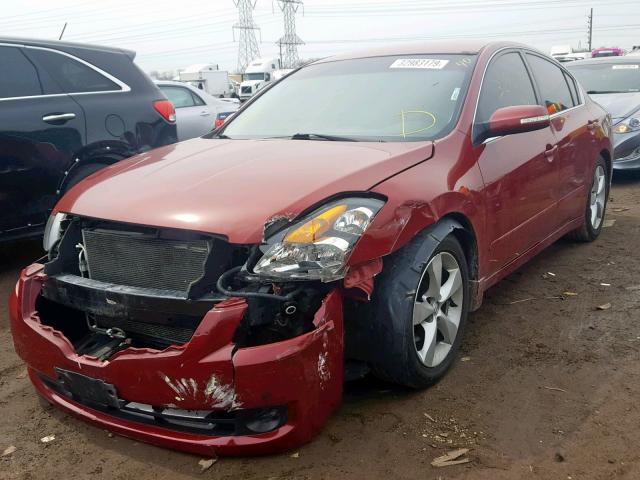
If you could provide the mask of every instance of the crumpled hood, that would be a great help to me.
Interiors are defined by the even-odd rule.
[[[591,98],[603,107],[612,117],[614,124],[628,117],[639,109],[640,109],[640,92],[630,92],[628,93],[602,94],[592,94]]]
[[[148,152],[118,163],[93,175],[70,190],[56,206],[56,211],[128,223],[191,230],[226,235],[231,243],[252,244],[261,242],[264,224],[269,219],[283,215],[289,218],[337,193],[365,191],[399,172],[432,157],[433,142],[377,143],[284,140],[229,140],[195,139]]]

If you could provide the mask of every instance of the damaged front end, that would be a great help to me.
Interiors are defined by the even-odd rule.
[[[263,256],[259,246],[241,246],[228,243],[224,237],[174,229],[145,227],[57,213],[48,231],[49,257],[24,270],[9,304],[15,348],[28,365],[32,382],[44,399],[82,418],[123,435],[163,446],[201,454],[240,455],[269,453],[292,448],[314,437],[341,401],[343,377],[342,289],[320,277],[305,281],[259,275],[254,268]]]

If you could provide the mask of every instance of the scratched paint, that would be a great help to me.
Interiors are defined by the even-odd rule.
[[[231,410],[240,408],[242,404],[238,401],[236,393],[234,389],[231,385],[222,384],[216,376],[213,374],[203,387],[202,391],[206,401],[209,403],[211,408]],[[172,379],[160,371],[159,375],[172,391],[176,394],[175,399],[179,402],[183,401],[188,398],[196,399],[200,390],[198,383],[194,378],[188,378]]]
[[[241,407],[241,404],[238,400],[235,391],[231,385],[225,385],[221,384],[216,376],[212,375],[207,384],[204,391],[205,396],[210,403],[211,401],[211,407],[216,408],[233,410]]]
[[[191,378],[187,378],[175,379],[173,380],[160,371],[160,376],[163,380],[174,392],[176,394],[175,399],[178,401],[182,401],[188,398],[196,398],[198,387],[197,381]]]

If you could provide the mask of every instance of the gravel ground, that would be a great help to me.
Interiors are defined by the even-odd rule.
[[[12,445],[16,451],[0,458],[0,479],[102,478],[109,479],[259,478],[306,479],[380,478],[389,479],[636,479],[640,478],[640,401],[640,252],[640,179],[616,179],[607,219],[616,222],[605,229],[601,238],[593,244],[577,244],[561,241],[487,293],[484,306],[472,315],[460,359],[444,380],[429,390],[415,393],[369,379],[348,385],[344,404],[316,440],[294,452],[263,458],[221,459],[203,474],[198,464],[200,458],[164,450],[108,434],[57,411],[41,409],[25,373],[25,367],[13,351],[6,308],[0,309],[0,452]],[[23,243],[0,247],[0,298],[7,299],[21,267],[40,256],[37,243]],[[467,464],[437,468],[431,466],[432,459],[456,448],[469,448]],[[43,444],[41,437],[55,435],[53,442]],[[597,307],[609,303],[608,309],[598,311]]]

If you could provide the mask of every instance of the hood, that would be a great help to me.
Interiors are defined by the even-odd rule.
[[[640,107],[640,92],[630,92],[626,93],[604,94],[594,94],[590,95],[592,99],[601,105],[612,117],[614,124],[619,122],[636,112]]]
[[[275,217],[293,218],[303,211],[335,194],[366,191],[388,178],[431,157],[434,149],[432,142],[376,143],[282,140],[237,140],[195,139],[148,152],[118,163],[93,175],[70,190],[56,206],[56,211],[109,220],[144,225],[191,230],[225,235],[233,244],[253,244],[261,242],[265,222]]]

